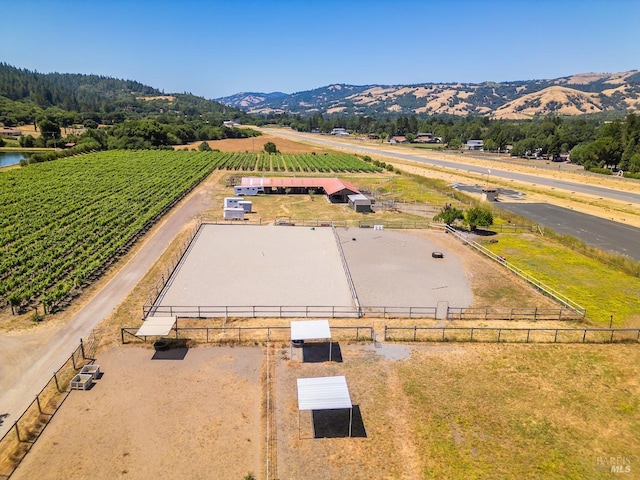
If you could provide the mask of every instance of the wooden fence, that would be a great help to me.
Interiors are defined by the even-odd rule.
[[[480,320],[489,321],[493,320],[522,321],[552,321],[579,320],[584,317],[573,309],[565,308],[539,308],[535,307],[527,308],[467,308],[447,307],[447,320],[465,320],[476,321]]]
[[[634,343],[640,342],[640,329],[636,328],[522,328],[500,327],[405,327],[385,326],[384,341],[448,342],[496,342],[519,343]]]
[[[196,342],[222,344],[235,344],[255,342],[277,341],[290,342],[290,326],[231,327],[182,327],[176,326],[171,335],[177,339],[188,339]],[[370,326],[331,326],[332,340],[374,341],[374,329]],[[147,337],[135,337],[138,328],[122,327],[121,332],[121,340],[124,345],[132,341],[147,342]]]
[[[83,366],[93,362],[98,341],[93,332],[85,342],[80,341],[80,345],[76,348],[67,361],[57,370],[31,403],[0,440],[0,478],[9,478],[40,436],[58,409],[70,392],[69,385],[72,379]]]
[[[157,306],[145,304],[143,308],[143,319],[149,315],[172,316],[190,318],[301,318],[358,318],[363,317],[408,319],[423,318],[438,319],[438,306],[361,306],[357,307],[351,306],[173,306],[169,305]],[[578,320],[583,318],[579,313],[567,308],[468,308],[447,306],[440,309],[441,317],[449,320],[476,321],[504,320],[525,321],[559,321]]]

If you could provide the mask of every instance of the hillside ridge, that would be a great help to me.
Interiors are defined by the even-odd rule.
[[[471,83],[428,83],[405,85],[353,85],[337,83],[314,89],[290,94],[274,93],[242,93],[215,99],[220,103],[241,109],[250,114],[271,114],[286,113],[303,115],[369,115],[373,116],[416,115],[449,115],[458,116],[477,115],[500,119],[526,119],[542,115],[578,115],[608,112],[628,113],[640,110],[640,71],[632,70],[627,72],[607,73],[582,73],[554,79],[542,79],[519,81]]]

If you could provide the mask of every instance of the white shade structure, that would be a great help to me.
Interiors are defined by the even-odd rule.
[[[332,357],[331,332],[328,320],[311,320],[309,321],[291,321],[290,325],[291,331],[291,342],[315,339],[327,339],[329,342],[329,361]],[[290,359],[292,356],[291,345],[290,347]]]
[[[168,335],[177,321],[177,317],[157,317],[149,316],[144,321],[142,325],[138,330],[135,335],[139,337],[152,336],[163,336]]]
[[[346,409],[350,409],[349,432],[349,437],[351,437],[352,430],[353,408],[345,376],[302,378],[297,379],[298,406],[299,412],[298,424],[300,437],[300,411],[305,410],[317,410]]]

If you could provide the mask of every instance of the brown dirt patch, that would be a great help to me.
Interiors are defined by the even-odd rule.
[[[135,479],[164,478],[181,479],[218,477],[212,472],[225,472],[217,478],[242,478],[249,472],[260,475],[263,441],[261,415],[261,383],[262,349],[249,347],[240,349],[226,347],[189,349],[181,360],[182,351],[155,352],[147,347],[115,348],[101,354],[97,362],[104,374],[89,391],[72,391],[43,434],[12,477],[17,480],[38,478],[63,479]]]
[[[206,141],[212,149],[216,149],[227,152],[253,152],[258,153],[262,151],[265,143],[270,142],[275,143],[277,148],[281,153],[288,154],[300,154],[316,152],[323,152],[328,150],[320,147],[296,142],[280,137],[267,134],[263,134],[262,136],[239,139],[226,139],[222,140]],[[189,149],[196,149],[203,141],[198,141],[189,144],[175,147],[176,150]]]

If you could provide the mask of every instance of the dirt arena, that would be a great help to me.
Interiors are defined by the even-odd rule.
[[[111,480],[121,478],[146,480],[167,478],[176,479],[217,478],[242,479],[248,472],[261,473],[263,438],[261,371],[263,350],[257,347],[230,348],[226,347],[169,350],[165,353],[135,346],[110,350],[100,355],[96,364],[100,365],[103,374],[90,391],[72,391],[34,446],[13,475],[14,480],[41,478],[66,480],[77,479]]]
[[[157,314],[177,314],[183,316],[203,316],[197,306],[309,306],[350,307],[354,305],[334,234],[330,228],[323,228],[241,225],[203,225],[183,260],[157,302]],[[446,239],[447,235],[440,232],[406,232],[353,228],[336,228],[360,305],[364,307],[469,307],[473,302],[473,293],[462,264],[455,254],[434,242],[434,235]],[[444,258],[436,259],[431,256],[434,251],[443,252]]]

